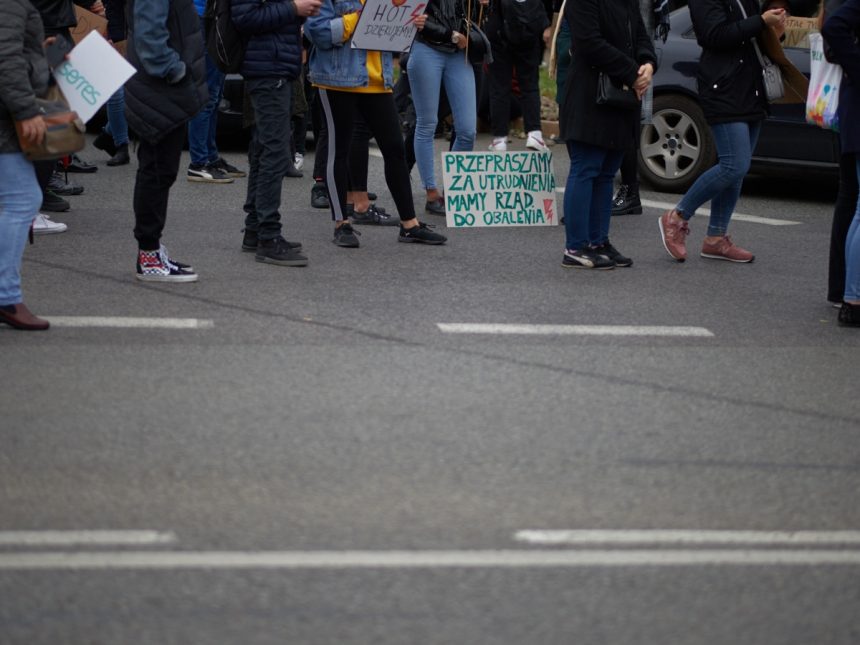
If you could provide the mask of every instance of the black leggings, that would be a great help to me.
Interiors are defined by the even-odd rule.
[[[385,179],[401,220],[405,221],[415,218],[415,213],[409,173],[406,166],[404,145],[395,104],[391,93],[360,93],[319,88],[319,98],[326,120],[328,135],[326,182],[333,219],[337,221],[345,220],[346,195],[349,184],[349,158],[356,113],[360,114],[375,139],[383,157]]]

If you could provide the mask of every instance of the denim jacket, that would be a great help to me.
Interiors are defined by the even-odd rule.
[[[135,46],[140,63],[147,74],[159,78],[164,78],[171,83],[177,83],[186,75],[186,67],[178,52],[171,48],[168,42],[169,34],[167,23],[171,0],[135,0],[131,18],[134,22],[134,30],[136,35]]]
[[[309,64],[309,79],[313,84],[331,87],[346,88],[364,87],[368,85],[368,73],[366,63],[367,54],[365,50],[352,49],[350,40],[344,41],[344,24],[342,16],[360,10],[363,6],[360,0],[324,0],[318,15],[307,18],[304,29],[306,37],[313,43]],[[381,52],[384,85],[388,89],[393,88],[393,65],[391,52]]]

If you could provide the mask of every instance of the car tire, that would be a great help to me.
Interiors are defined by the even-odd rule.
[[[686,191],[699,176],[716,162],[716,154],[711,132],[700,106],[691,98],[678,94],[666,94],[654,97],[652,122],[644,126],[641,131],[638,155],[640,178],[659,191],[679,193]]]

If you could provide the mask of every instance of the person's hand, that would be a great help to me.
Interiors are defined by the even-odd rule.
[[[651,84],[653,75],[653,66],[650,62],[645,64],[641,65],[637,73],[637,78],[632,88],[636,91],[637,98],[641,99],[645,94]]]
[[[465,49],[467,45],[467,38],[462,34],[456,31],[452,32],[452,42],[460,49]]]
[[[102,17],[105,17],[106,11],[104,6],[101,0],[96,0],[89,8],[88,10]]]
[[[43,48],[46,48],[57,40],[55,36],[50,36],[45,38],[43,42]]]
[[[35,117],[18,122],[21,127],[21,136],[30,144],[38,145],[42,143],[47,130],[46,125],[41,115],[33,116]]]
[[[545,29],[542,35],[543,41],[546,46],[550,47],[553,33],[553,29],[551,25]]]
[[[427,20],[427,14],[421,14],[415,18],[413,22],[415,25],[418,31],[423,30]]]
[[[785,9],[781,8],[773,9],[767,11],[762,14],[762,18],[767,25],[773,27],[784,25],[786,17]]]
[[[322,4],[321,0],[292,0],[297,15],[303,17],[310,17],[318,14]]]

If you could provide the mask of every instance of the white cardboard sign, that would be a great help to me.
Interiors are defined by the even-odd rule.
[[[550,152],[450,152],[442,154],[445,208],[448,227],[465,228],[511,226],[546,226],[557,225],[559,219],[556,204],[556,184]]]
[[[410,48],[417,32],[414,22],[417,17],[423,14],[429,0],[367,0],[363,8],[352,37],[351,47],[357,49],[402,52]]]
[[[69,53],[68,58],[54,70],[54,78],[72,108],[84,122],[89,121],[99,109],[136,71],[99,33],[92,31]]]

